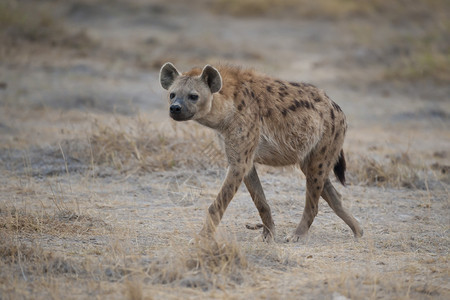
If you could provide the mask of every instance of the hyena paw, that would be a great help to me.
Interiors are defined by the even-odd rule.
[[[364,232],[363,229],[359,228],[358,230],[354,231],[354,237],[355,239],[359,239],[362,238]]]
[[[262,240],[265,242],[270,243],[274,241],[275,233],[275,228],[269,229],[265,227],[263,230],[262,235]]]
[[[275,231],[274,227],[273,227],[270,229],[266,227],[262,224],[246,224],[246,228],[252,230],[256,230],[262,228],[263,228],[262,234],[256,238],[255,237],[255,241],[260,241],[267,242],[269,243],[274,241]]]
[[[270,243],[274,242],[274,237],[270,234],[265,235],[264,233],[258,235],[253,239],[255,243],[256,242],[261,242]]]
[[[284,240],[285,240],[286,243],[294,243],[298,242],[303,239],[304,239],[305,235],[301,235],[294,233],[293,234],[286,236]]]

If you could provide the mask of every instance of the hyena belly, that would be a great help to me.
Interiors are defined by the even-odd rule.
[[[274,166],[286,166],[301,163],[315,147],[319,142],[323,134],[323,127],[321,118],[313,118],[293,111],[291,115],[286,117],[287,125],[291,125],[281,127],[271,123],[272,120],[263,121],[261,128],[259,143],[255,155],[255,162],[262,164]]]
[[[256,163],[273,166],[285,166],[295,164],[298,160],[298,155],[296,151],[292,149],[288,151],[280,148],[279,143],[272,137],[267,135],[261,134],[260,139],[255,155],[254,160]]]

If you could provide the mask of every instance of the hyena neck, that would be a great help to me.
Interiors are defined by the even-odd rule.
[[[219,94],[215,94],[212,103],[210,112],[202,118],[196,119],[197,122],[205,126],[221,132],[225,131],[231,121],[232,117],[230,114],[233,108],[233,103],[231,99],[227,99]]]

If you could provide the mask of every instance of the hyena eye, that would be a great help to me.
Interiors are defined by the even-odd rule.
[[[195,94],[189,94],[188,97],[189,100],[196,101],[198,100],[199,96]]]
[[[170,93],[169,97],[171,98],[169,99],[173,99],[175,97],[175,93]]]

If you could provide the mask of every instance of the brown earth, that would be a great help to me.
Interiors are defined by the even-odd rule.
[[[434,18],[440,14],[425,11],[408,19],[408,15],[383,19],[356,9],[334,18],[311,9],[307,15],[284,11],[276,0],[271,5],[281,8],[273,14],[262,6],[226,6],[223,1],[81,1],[8,1],[0,7],[0,192],[0,299],[92,298],[145,299],[187,298],[352,299],[383,298],[446,299],[450,297],[449,251],[450,115],[450,85],[440,67],[419,76],[406,76],[402,64],[416,48],[414,43],[433,29],[428,12]],[[244,185],[240,188],[223,218],[215,242],[190,246],[188,242],[200,230],[207,208],[215,196],[225,175],[225,163],[211,131],[191,122],[179,123],[169,120],[164,93],[158,84],[158,70],[165,61],[173,61],[181,71],[206,64],[231,63],[253,68],[281,78],[312,83],[326,90],[328,95],[342,107],[350,124],[344,148],[347,154],[349,186],[339,188],[346,204],[365,229],[364,238],[355,241],[349,229],[323,201],[307,238],[296,244],[283,243],[283,237],[295,228],[303,211],[305,180],[299,169],[257,167],[278,228],[275,243],[267,244],[258,240],[259,232],[246,230],[245,223],[259,223],[259,216]],[[449,37],[436,39],[446,52]],[[448,6],[443,5],[440,15],[449,16]]]

